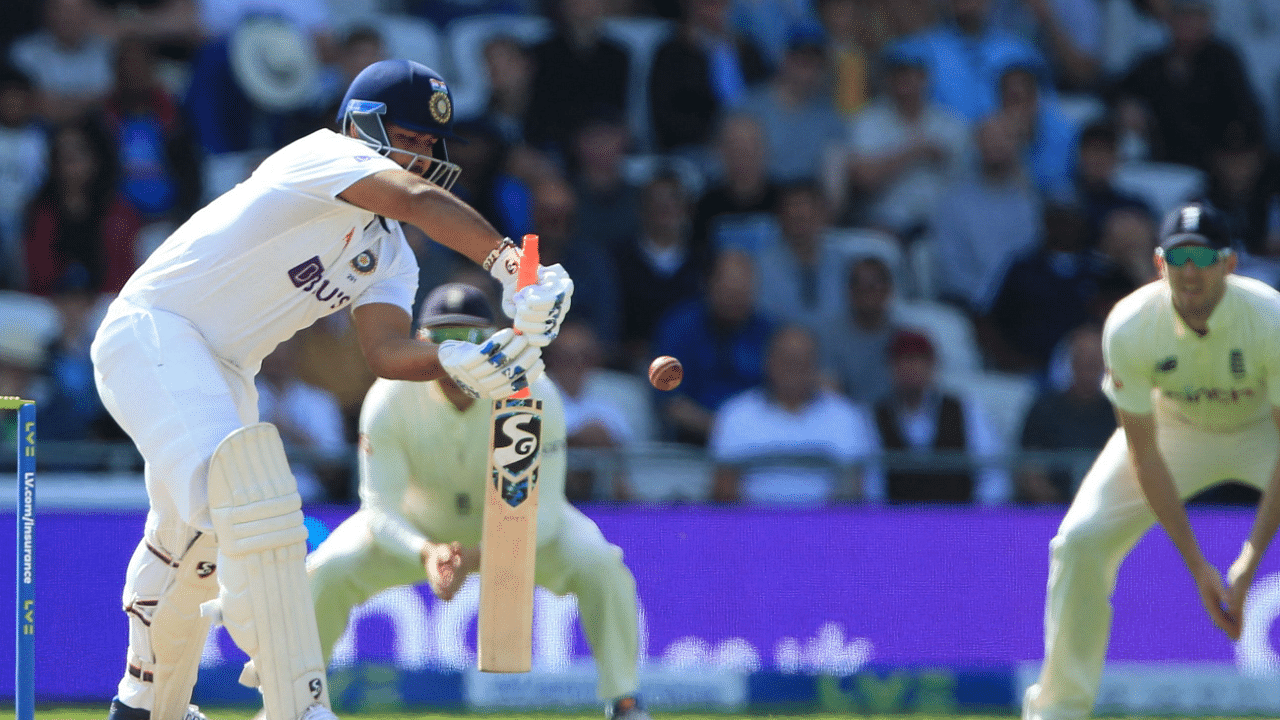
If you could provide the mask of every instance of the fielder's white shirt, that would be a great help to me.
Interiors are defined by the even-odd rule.
[[[1220,432],[1235,430],[1269,417],[1272,405],[1280,405],[1280,293],[1262,282],[1233,274],[1228,276],[1225,295],[1207,320],[1208,332],[1202,336],[1187,326],[1173,307],[1169,285],[1164,279],[1145,285],[1117,303],[1107,319],[1103,333],[1104,355],[1108,369],[1102,388],[1118,409],[1135,414],[1159,413],[1201,429]]]
[[[418,279],[417,263],[399,225],[348,203],[336,197],[359,179],[400,166],[356,140],[322,129],[292,143],[268,157],[250,177],[200,210],[179,228],[140,267],[121,290],[120,297],[137,305],[168,311],[187,319],[201,332],[218,357],[251,371],[280,343],[327,314],[369,303],[390,303],[411,312]]]
[[[377,379],[365,398],[360,420],[360,494],[363,510],[369,513],[375,541],[388,551],[416,562],[426,542],[458,541],[466,547],[480,544],[485,481],[488,465],[492,402],[478,399],[464,412],[459,412],[436,383]],[[531,385],[531,396],[543,401],[542,439],[537,529],[539,546],[557,535],[565,501],[566,440],[564,411],[557,386],[544,375]]]

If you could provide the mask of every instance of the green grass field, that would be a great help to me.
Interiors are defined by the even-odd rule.
[[[362,714],[358,715],[342,714],[339,720],[407,720],[420,718],[424,720],[603,720],[603,713],[584,712],[554,713],[446,713],[420,712],[416,713]],[[844,720],[851,716],[837,714],[773,715],[662,713],[654,713],[655,720],[736,720],[740,718],[764,718],[773,717],[812,720]],[[104,720],[105,708],[72,707],[39,709],[36,714],[37,720]],[[1010,720],[1013,715],[974,715],[940,716],[899,714],[852,716],[864,720],[993,720]],[[249,720],[254,713],[245,708],[203,708],[211,720]],[[1213,720],[1206,718],[1199,718],[1196,720]]]
[[[877,715],[807,714],[790,715],[663,712],[654,712],[655,720],[736,720],[750,718],[783,718],[787,720],[846,720],[851,717],[860,720],[1010,720],[1015,715],[929,715],[907,714]],[[531,713],[450,713],[418,712],[363,714],[339,714],[341,720],[603,720],[603,713],[574,711],[562,713],[547,712]],[[103,720],[106,714],[105,707],[76,706],[72,707],[41,707],[36,714],[37,720]],[[210,720],[251,720],[255,710],[244,707],[227,708],[205,707]],[[1237,718],[1197,717],[1193,720],[1241,720]],[[1183,720],[1173,716],[1159,716],[1159,720]],[[1099,720],[1116,716],[1098,716]]]

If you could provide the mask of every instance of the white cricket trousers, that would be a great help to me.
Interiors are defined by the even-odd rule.
[[[199,602],[217,597],[216,575],[209,575],[196,592],[171,592],[185,555],[203,533],[206,554],[216,553],[208,539],[213,535],[207,497],[207,468],[215,448],[229,433],[258,420],[257,397],[252,374],[216,358],[197,329],[180,316],[117,299],[112,303],[91,347],[96,384],[105,407],[137,446],[145,461],[145,484],[150,504],[145,531],[127,570],[123,601],[130,618],[129,661],[118,691],[121,701],[132,707],[151,710],[153,686],[142,677],[146,664],[167,661],[157,642],[171,647],[206,628],[204,624],[188,620],[198,617]],[[199,653],[206,638],[190,638]],[[162,600],[167,604],[163,618],[156,611]]]
[[[1111,599],[1120,563],[1156,520],[1136,479],[1123,428],[1114,433],[1090,469],[1050,545],[1050,564],[1044,620],[1045,656],[1039,680],[1026,691],[1023,707],[1023,720],[1066,720],[1087,717],[1092,711],[1099,688],[1109,639],[1112,614]],[[1209,487],[1233,479],[1261,489],[1267,485],[1280,453],[1280,437],[1270,416],[1241,430],[1225,433],[1204,431],[1157,412],[1157,444],[1181,497],[1185,500]]]
[[[577,599],[579,616],[598,669],[597,696],[604,701],[636,693],[638,606],[634,577],[622,561],[622,550],[607,541],[595,523],[575,508],[565,504],[558,535],[540,545],[536,554],[535,583],[557,595],[573,594]],[[420,563],[389,552],[375,541],[367,513],[362,509],[346,520],[308,557],[308,569],[322,649],[326,663],[348,624],[352,609],[385,589],[427,582],[426,571]]]

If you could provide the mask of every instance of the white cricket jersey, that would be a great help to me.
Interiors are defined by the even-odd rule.
[[[1108,370],[1102,388],[1116,407],[1129,413],[1145,414],[1157,411],[1160,415],[1178,418],[1195,427],[1218,432],[1235,430],[1269,417],[1272,405],[1280,405],[1280,293],[1260,281],[1228,274],[1225,295],[1207,320],[1208,332],[1202,336],[1189,328],[1174,309],[1168,283],[1162,280],[1146,284],[1116,304],[1107,319],[1103,334],[1104,354]]]
[[[457,541],[466,547],[480,544],[485,481],[488,465],[492,401],[478,399],[464,412],[459,412],[436,383],[377,379],[365,398],[360,420],[360,493],[363,509],[371,514],[371,525],[376,541],[389,551],[416,561],[426,538],[434,542]],[[539,476],[538,540],[541,545],[558,533],[565,500],[566,440],[564,412],[558,388],[545,375],[531,385],[531,396],[543,401],[541,465]]]
[[[292,143],[266,158],[250,177],[203,208],[177,229],[147,260],[122,289],[120,296],[133,304],[168,311],[187,319],[200,331],[218,356],[244,369],[256,370],[262,358],[299,330],[338,310],[376,302],[392,304],[411,312],[417,286],[418,266],[398,224],[350,204],[336,197],[361,178],[400,166],[356,140],[322,129]]]

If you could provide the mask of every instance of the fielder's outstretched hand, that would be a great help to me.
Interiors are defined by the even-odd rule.
[[[1216,568],[1207,562],[1192,571],[1203,605],[1213,621],[1233,642],[1239,639],[1242,628],[1242,616],[1232,609],[1233,601],[1225,588],[1221,577]]]
[[[478,569],[479,554],[477,549],[463,549],[457,541],[449,543],[430,543],[424,550],[422,559],[427,575],[429,584],[436,597],[443,601],[450,601],[460,588],[468,574]]]
[[[537,380],[543,373],[544,367],[540,349],[530,343],[528,338],[508,328],[499,331],[481,344],[452,340],[441,343],[438,352],[438,358],[443,368],[464,392],[473,397],[495,399],[506,398]]]

